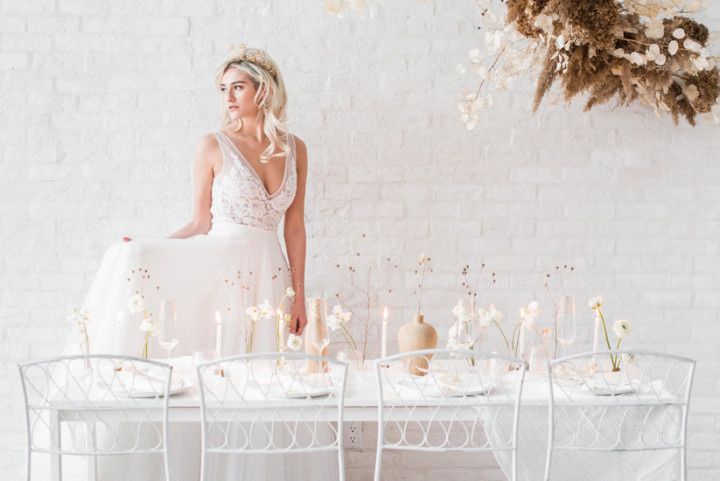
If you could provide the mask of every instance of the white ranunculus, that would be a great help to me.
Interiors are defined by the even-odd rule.
[[[258,306],[252,306],[247,308],[245,312],[246,312],[249,317],[254,321],[258,320],[260,316],[260,310]]]
[[[153,316],[149,316],[142,321],[140,328],[142,331],[147,332],[153,333],[157,330],[158,326],[158,323],[151,317]]]
[[[272,318],[274,313],[274,310],[267,299],[261,305],[257,306],[259,308],[260,312],[260,317],[267,319]]]
[[[591,298],[588,303],[589,307],[592,309],[596,309],[602,306],[603,300],[600,296],[596,296],[596,297]]]
[[[677,28],[672,32],[672,36],[677,39],[683,39],[685,36],[685,32],[683,28]]]
[[[542,312],[537,301],[533,301],[529,303],[527,311],[529,316],[530,317],[534,318],[538,317],[541,313]]]
[[[492,321],[492,312],[488,309],[480,308],[477,313],[478,315],[478,323],[480,327],[488,327]]]
[[[327,323],[328,327],[331,331],[335,331],[341,327],[342,321],[334,314],[332,314],[327,317]]]
[[[286,295],[289,297],[293,297],[295,296],[295,292],[293,288],[292,287],[288,287],[286,290]]]
[[[613,325],[613,330],[615,334],[618,338],[622,338],[626,335],[630,333],[630,323],[626,320],[617,320]]]
[[[667,59],[665,55],[664,54],[660,54],[655,56],[654,60],[657,65],[661,66],[665,64]]]
[[[139,294],[135,294],[129,298],[128,302],[128,306],[131,313],[135,313],[142,312],[144,308],[144,304],[142,296]]]
[[[461,299],[452,311],[453,315],[463,322],[468,322],[471,318],[471,314],[467,310]]]
[[[634,355],[631,353],[624,353],[621,355],[621,359],[625,362],[629,364],[631,364],[634,360]]]
[[[456,341],[453,337],[451,337],[447,340],[446,345],[446,349],[459,349],[459,346]]]
[[[300,348],[302,344],[302,337],[292,333],[288,335],[287,343],[287,347],[292,350],[297,352]]]
[[[80,313],[79,311],[75,310],[67,316],[67,320],[73,324],[80,326],[82,326],[83,322],[83,317]]]
[[[670,55],[674,55],[678,52],[679,46],[678,42],[676,40],[672,40],[668,45],[668,51]]]

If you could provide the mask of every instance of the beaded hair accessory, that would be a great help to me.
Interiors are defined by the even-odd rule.
[[[277,81],[277,73],[275,67],[267,54],[263,50],[251,48],[248,48],[246,44],[238,44],[240,45],[231,46],[229,50],[230,56],[227,61],[230,62],[241,62],[243,61],[255,64],[270,73],[273,78]]]

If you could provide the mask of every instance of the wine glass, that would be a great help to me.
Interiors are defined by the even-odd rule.
[[[171,351],[177,344],[179,340],[178,337],[177,315],[176,311],[175,302],[171,300],[162,299],[159,317],[160,325],[160,331],[158,339],[159,343],[163,349],[167,350],[167,358],[170,358]]]
[[[562,296],[558,302],[557,307],[557,338],[558,342],[563,348],[563,354],[567,355],[567,348],[576,340],[576,316],[575,301],[572,296]]]

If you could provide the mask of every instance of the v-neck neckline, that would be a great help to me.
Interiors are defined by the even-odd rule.
[[[286,181],[289,158],[290,153],[286,154],[283,172],[283,179],[281,185],[272,195],[268,190],[260,176],[239,148],[235,144],[230,137],[221,130],[218,131],[221,134],[234,150],[240,159],[250,171],[262,187],[264,192],[269,198],[273,198],[282,191],[285,186]]]

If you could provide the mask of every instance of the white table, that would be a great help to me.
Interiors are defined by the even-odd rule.
[[[521,403],[518,443],[518,480],[540,480],[543,476],[548,433],[548,403],[549,395],[546,380],[537,374],[527,373]],[[378,419],[378,404],[375,367],[373,361],[368,361],[362,371],[351,370],[348,374],[344,407],[344,420],[350,422],[372,422]],[[615,474],[604,476],[603,473],[612,473],[597,468],[605,463],[609,466],[617,462],[611,456],[618,453],[609,453],[587,466],[577,461],[584,453],[561,452],[556,454],[554,465],[560,467],[553,472],[553,479],[591,479],[595,481],[607,479],[617,480]],[[637,474],[636,479],[665,479],[656,477],[671,468],[675,452],[657,451],[643,454],[633,459],[624,459],[625,469]],[[200,393],[195,385],[184,392],[171,396],[169,402],[169,422],[200,422]],[[175,366],[175,373],[193,377],[190,358],[169,361]],[[58,404],[53,407],[58,422],[74,419],[71,407]],[[505,473],[509,474],[510,452],[496,452],[496,459]],[[52,480],[58,480],[59,456],[53,456]],[[438,419],[438,412],[435,406],[427,408],[426,413]],[[420,421],[425,415],[421,408],[415,412]],[[588,478],[585,472],[592,468],[593,476]],[[468,416],[476,416],[477,412],[469,412]],[[506,426],[511,431],[512,426]]]

